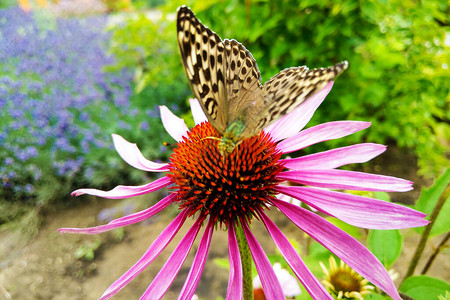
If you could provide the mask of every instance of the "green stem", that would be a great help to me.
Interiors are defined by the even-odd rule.
[[[253,300],[253,290],[252,267],[252,258],[251,254],[242,226],[241,222],[238,221],[236,225],[236,231],[238,246],[240,254],[241,259],[241,263],[243,271],[243,300]]]
[[[414,273],[414,271],[422,254],[424,249],[431,230],[437,217],[450,193],[450,185],[449,184],[441,195],[436,204],[430,217],[430,222],[425,228],[422,234],[421,239],[417,247],[408,269],[404,278],[403,281]]]

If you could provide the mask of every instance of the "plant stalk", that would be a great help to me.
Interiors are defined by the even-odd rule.
[[[425,265],[421,272],[421,274],[425,274],[426,273],[433,262],[434,260],[440,252],[442,250],[449,239],[450,237],[450,233],[449,231],[446,235],[435,250],[434,249],[433,253],[428,260]]]
[[[251,254],[242,226],[241,221],[237,221],[236,228],[237,241],[241,259],[241,263],[243,272],[243,300],[253,300],[253,290],[252,267],[252,258]]]
[[[428,239],[429,235],[437,217],[450,193],[450,184],[449,184],[439,198],[430,216],[430,222],[425,228],[421,236],[421,238],[413,257],[411,261],[405,276],[402,281],[403,282],[407,278],[413,274],[416,267],[425,247],[427,239]]]

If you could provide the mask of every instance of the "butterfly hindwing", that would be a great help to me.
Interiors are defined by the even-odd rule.
[[[282,71],[277,74],[264,84],[263,88],[262,105],[263,109],[257,112],[258,118],[250,119],[246,122],[248,125],[243,133],[244,137],[252,136],[273,122],[290,112],[310,97],[324,88],[329,82],[334,80],[338,76],[347,68],[348,63],[345,61],[331,67],[308,70],[307,66],[289,68]]]

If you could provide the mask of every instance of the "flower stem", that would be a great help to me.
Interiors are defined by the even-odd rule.
[[[250,250],[240,221],[238,221],[236,228],[237,241],[241,259],[241,263],[243,271],[243,300],[253,300],[253,294],[252,271],[252,259]]]
[[[425,228],[423,232],[419,243],[407,271],[403,281],[414,273],[414,271],[423,252],[425,245],[430,233],[436,219],[450,193],[450,185],[449,184],[441,195],[436,204],[431,214],[430,218],[430,222]]]

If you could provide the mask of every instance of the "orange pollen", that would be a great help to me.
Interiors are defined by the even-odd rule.
[[[170,171],[168,175],[175,184],[173,188],[181,208],[188,208],[191,215],[198,213],[203,219],[209,216],[214,220],[227,226],[229,221],[233,222],[242,217],[250,219],[256,211],[266,208],[269,197],[275,194],[273,189],[279,182],[276,178],[277,174],[282,171],[284,167],[280,162],[281,152],[276,149],[276,144],[267,133],[261,132],[256,136],[244,140],[236,147],[232,153],[225,157],[221,156],[217,147],[218,141],[207,137],[220,137],[210,123],[206,122],[194,127],[178,144],[170,158]]]

